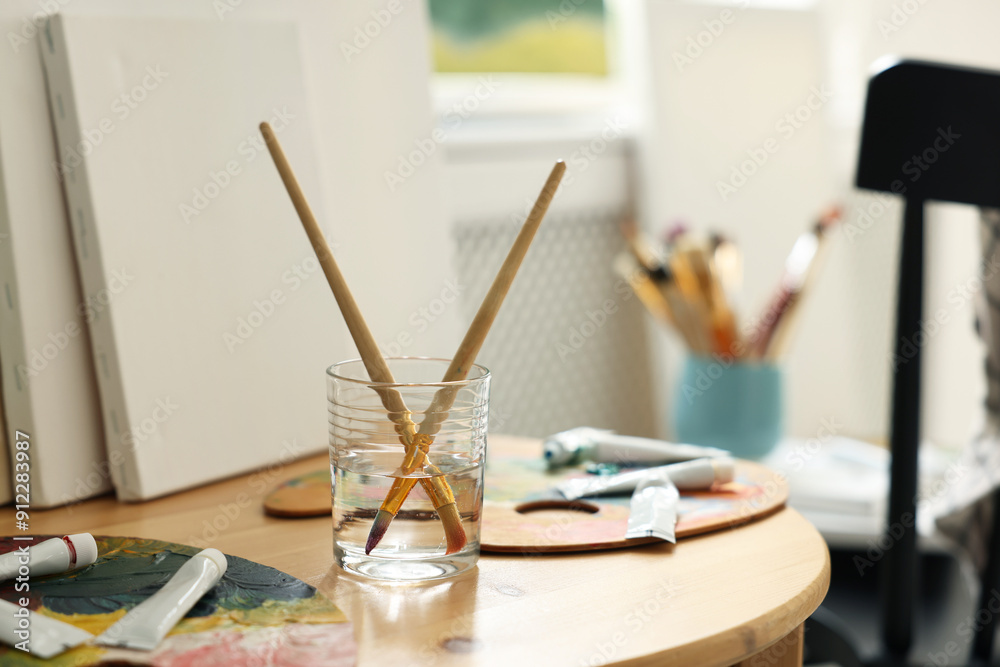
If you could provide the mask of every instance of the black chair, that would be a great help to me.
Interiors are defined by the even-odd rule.
[[[912,344],[921,327],[924,278],[924,207],[930,199],[985,207],[1000,207],[1000,73],[917,61],[899,61],[877,72],[869,82],[856,179],[857,187],[900,195],[905,203],[899,264],[890,443],[892,456],[887,526],[896,526],[886,537],[893,544],[880,563],[882,649],[877,659],[868,665],[905,666],[912,646],[918,570],[916,512],[921,374],[921,346]],[[806,642],[824,646],[827,657],[848,665],[862,664],[833,620],[819,613],[807,627]],[[978,610],[986,607],[992,590],[1000,584],[1000,511],[995,512],[986,568],[982,577]],[[970,664],[989,665],[998,618],[993,617],[972,637]],[[994,507],[1000,508],[1000,491],[993,495]]]

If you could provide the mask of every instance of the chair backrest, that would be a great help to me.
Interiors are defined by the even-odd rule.
[[[856,179],[858,187],[900,194],[908,199],[949,201],[980,206],[1000,207],[1000,73],[990,71],[913,61],[900,61],[874,74],[869,83]]]
[[[857,187],[899,194],[906,200],[901,244],[890,441],[892,453],[888,525],[896,530],[887,537],[894,546],[885,553],[882,571],[882,610],[884,650],[894,659],[904,660],[911,644],[917,557],[915,520],[916,512],[921,364],[921,350],[903,347],[918,332],[922,318],[924,202],[931,199],[1000,208],[1000,73],[917,61],[897,61],[877,72],[869,81],[856,180]],[[982,604],[1000,578],[1000,511],[995,511],[994,531],[980,598]],[[990,657],[997,618],[980,628],[973,646],[973,658],[982,659]],[[1000,492],[993,497],[1000,504]]]

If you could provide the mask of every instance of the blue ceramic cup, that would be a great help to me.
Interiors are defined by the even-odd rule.
[[[674,424],[677,437],[680,442],[717,447],[731,451],[736,458],[761,459],[774,448],[782,436],[782,375],[778,366],[764,362],[745,362],[719,357],[688,356],[674,398]]]

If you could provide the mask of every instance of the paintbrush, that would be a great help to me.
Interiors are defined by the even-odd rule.
[[[699,301],[706,310],[708,330],[712,352],[732,356],[737,339],[735,316],[729,305],[728,300],[720,279],[709,247],[703,243],[679,243],[675,254],[685,258],[696,280],[700,294]]]
[[[653,245],[642,233],[633,217],[627,216],[620,221],[620,229],[629,250],[638,263],[650,276],[663,269],[663,262]]]
[[[735,295],[741,290],[743,273],[742,262],[742,254],[737,245],[723,235],[717,233],[712,235],[710,242],[713,260],[721,283],[730,301],[735,301]]]
[[[667,262],[673,277],[674,295],[667,291],[667,297],[678,320],[686,323],[692,335],[691,348],[694,352],[706,355],[712,353],[710,311],[701,290],[694,266],[687,254],[674,251]]]
[[[659,256],[652,243],[642,233],[631,216],[624,218],[620,225],[629,252],[616,256],[615,267],[619,274],[628,282],[647,310],[657,318],[671,325],[690,349],[702,352],[708,351],[704,344],[704,336],[698,331],[699,324],[689,302],[685,299],[668,258],[666,262]]]
[[[265,122],[259,126],[265,142],[326,277],[371,380],[376,383],[393,384],[394,379],[344,279],[288,161],[270,125]],[[441,475],[420,479],[442,520],[447,542],[447,553],[453,553],[464,547],[467,538],[458,513],[453,493]],[[416,428],[399,392],[389,387],[375,388],[408,453],[418,447],[415,441]]]
[[[457,382],[465,379],[479,352],[538,228],[558,188],[566,168],[564,161],[558,161],[552,169],[532,209],[522,227],[448,368],[442,382]],[[432,400],[417,435],[417,447],[409,450],[392,486],[378,512],[372,525],[366,545],[366,553],[370,553],[380,541],[415,483],[412,472],[425,465],[429,447],[452,405],[459,386],[439,388]]]
[[[819,259],[828,231],[841,217],[842,209],[838,206],[831,206],[823,212],[812,228],[797,239],[786,261],[785,270],[775,294],[765,310],[764,321],[751,341],[749,348],[756,356],[771,361],[776,360],[784,351],[804,293],[815,278],[819,264]]]
[[[619,276],[627,282],[649,312],[659,320],[679,330],[678,324],[664,294],[652,276],[639,262],[634,255],[627,252],[620,252],[614,260],[614,267]],[[669,279],[664,268],[659,266],[660,279]]]

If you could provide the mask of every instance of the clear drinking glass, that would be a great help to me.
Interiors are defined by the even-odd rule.
[[[396,383],[372,383],[361,360],[343,361],[327,369],[327,383],[335,561],[343,569],[378,579],[416,581],[452,576],[475,566],[479,553],[490,379],[489,370],[474,364],[465,381],[441,382],[450,360],[405,357],[385,359]],[[369,550],[373,525],[385,526],[387,519],[392,519],[380,540]]]

